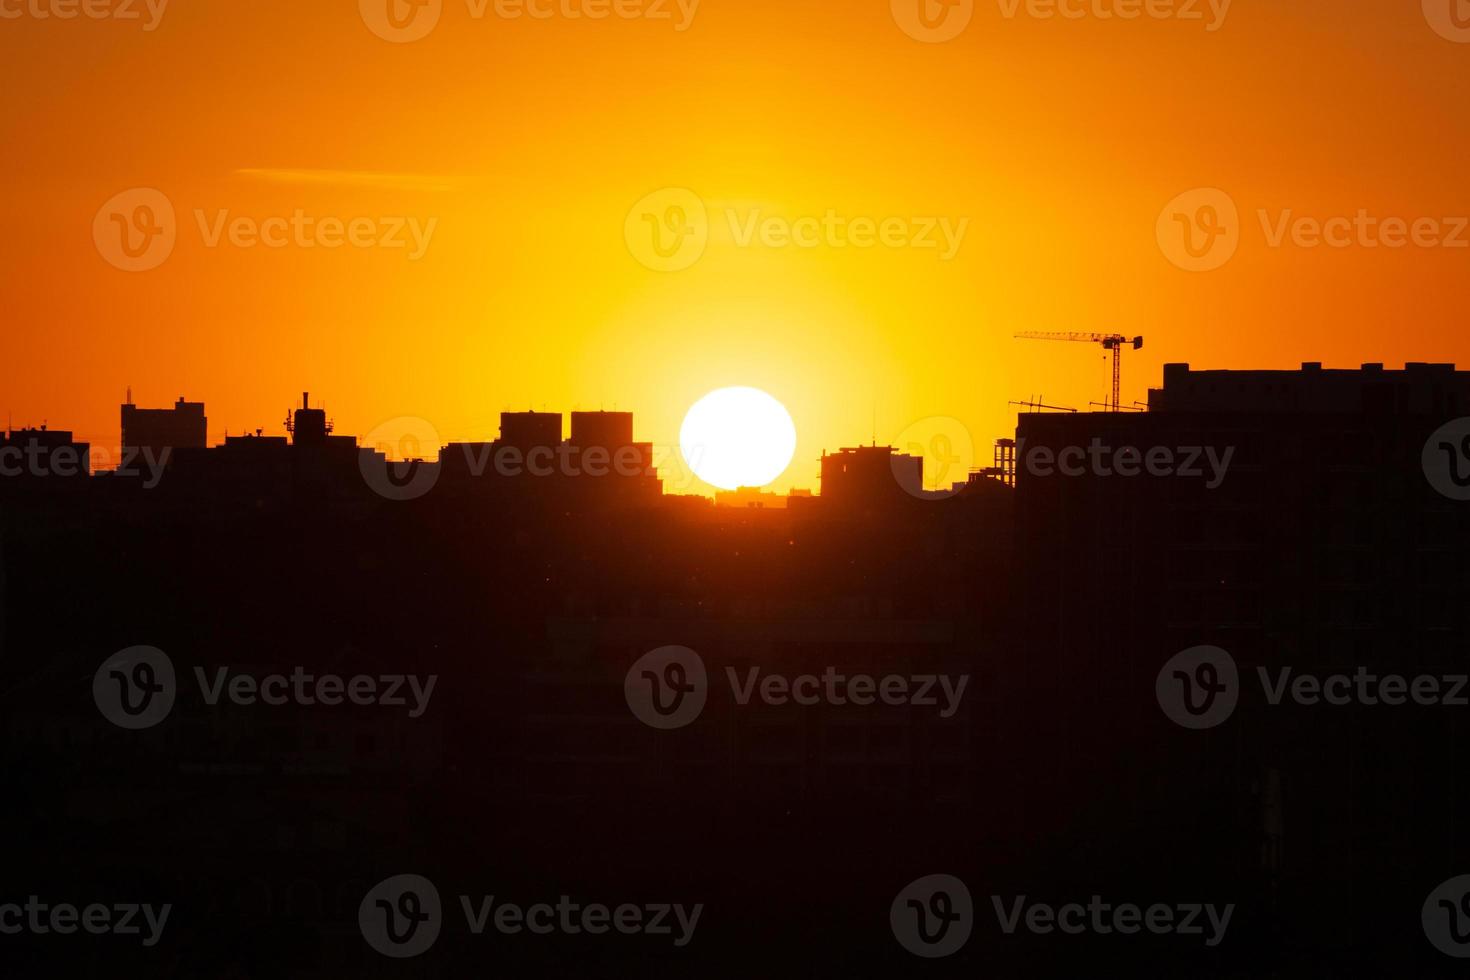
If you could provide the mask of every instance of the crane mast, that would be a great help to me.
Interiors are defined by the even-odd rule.
[[[1124,348],[1139,349],[1143,346],[1143,336],[1137,336],[1130,338],[1120,334],[1109,334],[1078,332],[1022,332],[1014,335],[1018,339],[1048,340],[1093,343],[1101,345],[1104,350],[1112,352],[1112,371],[1111,396],[1108,405],[1109,411],[1120,412],[1121,363],[1121,355]]]

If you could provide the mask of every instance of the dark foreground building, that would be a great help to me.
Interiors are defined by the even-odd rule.
[[[1431,888],[1470,868],[1462,830],[1465,655],[1470,444],[1465,376],[1444,365],[1396,371],[1198,372],[1171,365],[1148,413],[1022,416],[1014,445],[949,495],[919,493],[922,461],[876,445],[826,456],[821,495],[771,509],[660,495],[656,473],[600,481],[573,475],[594,449],[642,458],[626,415],[586,413],[507,415],[497,441],[446,447],[439,460],[405,465],[332,433],[324,412],[303,401],[286,436],[236,435],[212,450],[183,450],[157,485],[115,473],[0,509],[0,754],[16,798],[0,825],[21,847],[7,866],[8,895],[174,903],[168,933],[157,948],[78,939],[76,976],[459,976],[492,968],[506,975],[933,976],[1426,977],[1459,967],[1427,942],[1419,913]],[[702,903],[700,932],[686,947],[655,935],[541,935],[472,929],[482,896],[506,903]],[[1207,903],[1232,910],[1221,941],[1146,929],[1127,934],[1003,927],[1018,895],[1031,904]],[[974,935],[954,957],[922,962],[895,937],[908,883],[941,873],[968,884]],[[362,929],[379,883],[407,873],[435,884],[443,913],[438,941],[406,965],[375,950]],[[56,975],[57,936],[0,937],[7,976]],[[171,671],[173,699],[162,718],[136,728],[127,706],[150,704]],[[139,644],[166,655],[141,675],[107,667]],[[551,474],[501,475],[486,454],[499,447]],[[298,676],[316,678],[302,695],[278,696]]]
[[[1174,363],[1142,413],[1024,414],[1017,425],[1016,539],[1022,601],[1017,650],[1000,682],[1016,699],[1004,729],[1022,759],[1013,789],[1018,826],[1101,840],[1135,839],[1134,870],[1174,871],[1253,899],[1274,930],[1328,944],[1371,946],[1385,936],[1373,923],[1416,910],[1424,895],[1469,859],[1457,817],[1470,785],[1457,751],[1467,731],[1465,706],[1417,703],[1405,690],[1450,692],[1470,667],[1470,504],[1455,496],[1458,467],[1470,465],[1456,420],[1470,409],[1470,374],[1445,364],[1365,365],[1359,370],[1199,371]],[[1204,645],[1216,650],[1170,659]],[[1323,888],[1344,902],[1321,902]]]

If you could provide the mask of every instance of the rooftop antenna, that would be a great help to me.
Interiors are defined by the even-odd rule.
[[[1040,411],[1054,411],[1072,413],[1076,413],[1077,409],[1063,406],[1046,405],[1043,400],[1043,396],[1038,395],[1026,401],[1009,401],[1009,405],[1028,408],[1033,413]]]
[[[130,383],[126,390],[126,404],[131,406],[133,402]]]

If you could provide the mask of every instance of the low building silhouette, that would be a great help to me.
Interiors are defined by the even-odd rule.
[[[134,404],[129,390],[128,401],[121,406],[121,447],[125,457],[131,452],[149,452],[154,459],[162,459],[164,452],[182,449],[201,449],[207,446],[207,421],[204,402],[187,402],[181,395],[172,408],[163,409],[140,408]]]
[[[857,512],[900,505],[919,499],[923,486],[923,459],[898,452],[894,447],[873,445],[840,449],[837,453],[823,453],[821,460],[821,497],[825,506],[846,511]]]
[[[539,447],[554,447],[562,441],[562,415],[558,413],[529,411],[525,412],[502,412],[500,418],[500,442],[525,452]]]
[[[85,482],[90,473],[90,444],[75,442],[72,431],[41,427],[9,430],[0,437],[0,483],[12,486],[53,486],[62,481],[76,481]]]
[[[544,412],[502,413],[500,438],[490,442],[449,443],[440,450],[439,461],[445,492],[451,495],[482,497],[517,503],[540,501],[554,507],[578,503],[653,503],[662,494],[662,483],[653,464],[653,444],[633,442],[633,413],[573,412],[571,438],[561,440],[561,414]]]

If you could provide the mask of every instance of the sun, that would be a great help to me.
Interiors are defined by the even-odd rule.
[[[729,387],[712,391],[694,404],[685,416],[680,432],[680,452],[688,466],[703,481],[721,489],[732,490],[741,487],[759,487],[770,483],[783,473],[793,458],[796,442],[796,432],[791,416],[778,400],[764,391],[749,387]]]

